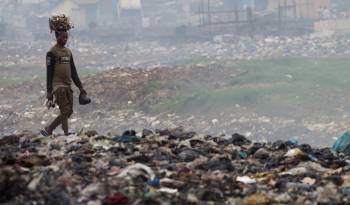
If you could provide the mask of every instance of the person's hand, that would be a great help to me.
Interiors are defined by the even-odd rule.
[[[47,100],[46,102],[46,106],[48,109],[56,107],[55,106],[55,102],[54,104],[53,100]]]
[[[82,88],[79,88],[80,92],[85,95],[87,95],[86,91]]]
[[[51,92],[47,92],[47,100],[49,101],[53,101],[53,93]]]
[[[47,92],[47,98],[46,105],[48,109],[53,108],[55,107],[55,103],[53,101],[53,93],[51,92]]]

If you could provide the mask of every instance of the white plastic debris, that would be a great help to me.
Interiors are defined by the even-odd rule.
[[[243,177],[238,176],[236,179],[237,182],[240,182],[246,184],[252,184],[256,183],[256,180],[247,176],[241,176]]]
[[[42,178],[42,174],[40,174],[40,175],[36,177],[29,183],[28,188],[29,190],[34,191],[35,191],[38,185]]]
[[[299,156],[303,154],[303,150],[302,152],[299,148],[295,148],[290,150],[285,154],[285,157],[294,157]]]
[[[159,189],[158,192],[161,192],[170,194],[174,194],[178,193],[178,189],[174,189],[163,187]]]
[[[145,165],[140,163],[136,163],[136,164],[128,166],[123,170],[121,172],[117,177],[125,180],[132,180],[135,178],[142,176],[146,178],[147,179],[152,179],[156,176],[155,175],[152,169],[149,167]]]

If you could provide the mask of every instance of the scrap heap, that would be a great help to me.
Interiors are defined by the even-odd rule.
[[[129,129],[121,135],[100,135],[95,131],[83,131],[75,135],[44,138],[29,132],[25,132],[19,135],[4,136],[0,141],[0,203],[15,204],[46,204],[53,205],[74,204],[105,205],[130,204],[136,205],[147,204],[294,204],[348,204],[350,199],[350,167],[347,157],[334,155],[329,148],[314,148],[306,144],[298,144],[296,140],[268,142],[253,142],[240,134],[217,136],[204,135],[185,131],[181,128],[160,130],[143,130],[141,134]]]

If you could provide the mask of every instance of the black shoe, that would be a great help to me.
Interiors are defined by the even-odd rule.
[[[44,136],[45,137],[47,137],[51,135],[44,129],[40,131],[40,134]]]

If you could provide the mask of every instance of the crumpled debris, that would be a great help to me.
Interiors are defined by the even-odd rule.
[[[270,200],[267,195],[266,193],[257,193],[253,194],[244,198],[244,203],[248,205],[260,205],[269,204]]]
[[[139,142],[140,140],[140,139],[137,135],[136,137],[136,132],[133,130],[127,130],[129,131],[125,131],[122,135],[123,136],[115,136],[112,140],[117,142],[121,142],[125,143],[130,142]]]
[[[132,130],[125,131],[122,135],[138,137],[138,141],[114,141],[115,134],[103,135],[90,131],[68,136],[38,137],[28,132],[6,138],[0,146],[0,203],[9,203],[24,204],[28,201],[38,204],[49,204],[53,205],[68,204],[110,205],[119,204],[215,204],[262,204],[279,203],[288,204],[296,202],[302,204],[311,203],[347,203],[350,184],[348,156],[333,154],[330,148],[314,148],[306,144],[291,143],[287,141],[265,142],[254,142],[243,135],[236,134],[232,135],[208,136],[185,131],[181,128],[150,131],[142,137]],[[21,137],[17,144],[7,139],[15,139]],[[246,155],[241,157],[240,152]]]
[[[124,205],[128,204],[129,200],[128,197],[122,194],[118,193],[115,194],[111,196],[109,196],[104,200],[103,205]]]
[[[237,177],[236,180],[237,182],[241,182],[245,184],[251,184],[256,183],[256,180],[251,178],[247,176],[242,176],[244,177]]]
[[[303,152],[298,148],[294,148],[296,149],[292,149],[288,151],[285,155],[287,157],[295,157],[303,154]]]
[[[5,136],[0,139],[0,145],[11,144],[16,145],[14,144],[18,144],[20,140],[19,139],[20,137],[16,135],[12,135],[8,136]]]
[[[137,178],[141,178],[146,180],[145,181],[154,179],[155,175],[152,169],[149,167],[143,164],[138,163],[133,165],[132,165],[125,168],[117,177],[121,179],[122,180],[132,181]]]
[[[19,159],[18,164],[24,167],[42,166],[46,166],[50,165],[50,161],[46,158],[46,156],[41,155],[37,155],[33,154],[35,155],[23,156],[23,157]]]
[[[64,186],[57,186],[48,193],[47,199],[45,203],[45,204],[50,205],[68,205],[72,204],[69,194],[68,195],[67,191]]]

